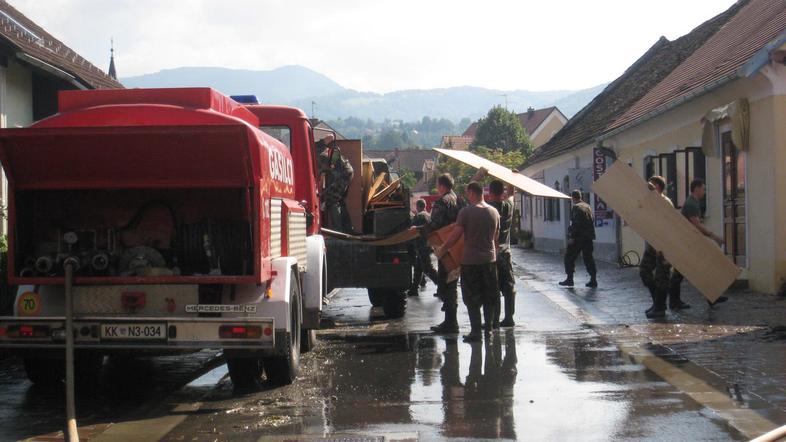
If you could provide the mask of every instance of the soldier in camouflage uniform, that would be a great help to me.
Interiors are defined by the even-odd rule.
[[[652,298],[653,304],[645,313],[648,318],[662,317],[665,316],[665,304],[661,305],[665,300],[665,294],[668,289],[671,266],[661,253],[657,251],[648,243],[646,243],[643,257],[639,265],[640,277],[643,283],[648,289]],[[663,193],[665,189],[666,183],[664,178],[660,176],[654,176],[649,179],[648,184],[652,190],[656,191],[673,207],[672,201]]]
[[[498,285],[504,298],[505,314],[503,321],[499,322],[500,313],[499,297],[497,297],[497,305],[495,311],[494,328],[503,327],[511,327],[515,325],[513,318],[515,307],[515,281],[512,271],[512,262],[510,250],[510,240],[513,217],[513,205],[511,201],[503,198],[504,186],[501,180],[492,180],[489,186],[491,197],[488,203],[497,210],[500,216],[500,221],[496,264],[498,276]]]
[[[319,156],[319,160],[321,172],[325,174],[325,188],[320,196],[322,201],[323,206],[322,210],[326,215],[327,227],[331,229],[343,232],[351,233],[352,229],[345,203],[345,199],[349,185],[354,175],[354,171],[348,160],[342,156],[338,149],[333,150],[331,157],[328,157],[330,151],[325,148]]]
[[[419,237],[415,242],[415,253],[416,255],[414,267],[414,276],[412,284],[409,291],[410,296],[418,296],[418,286],[425,287],[424,275],[430,278],[436,286],[438,284],[437,273],[431,260],[432,252],[431,248],[423,237]],[[417,200],[416,205],[418,212],[412,220],[412,225],[418,227],[427,224],[431,221],[431,216],[426,210],[426,204],[424,200]]]
[[[453,190],[454,181],[450,174],[441,174],[437,180],[437,188],[441,196],[432,206],[431,221],[421,226],[412,228],[418,230],[424,240],[431,233],[456,221],[460,208],[457,197]],[[432,327],[432,330],[438,333],[458,333],[459,329],[457,319],[457,281],[447,282],[448,272],[440,261],[438,268],[437,294],[442,298],[443,304],[442,308],[445,313],[445,320],[439,325]]]
[[[591,207],[586,203],[582,202],[581,190],[572,190],[571,195],[573,205],[571,209],[571,213],[570,224],[568,234],[568,244],[565,256],[565,271],[567,275],[567,279],[559,283],[559,285],[572,287],[574,285],[573,276],[575,268],[575,262],[580,252],[581,253],[586,269],[589,274],[591,279],[586,285],[587,287],[596,288],[597,284],[596,275],[597,271],[593,255],[593,242],[595,238],[594,223]]]

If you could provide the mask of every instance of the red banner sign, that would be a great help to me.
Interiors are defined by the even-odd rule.
[[[596,147],[597,148],[593,148],[593,176],[595,182],[606,172],[606,156],[603,150]],[[597,224],[602,225],[604,219],[613,219],[613,213],[597,194],[594,194],[594,216]]]

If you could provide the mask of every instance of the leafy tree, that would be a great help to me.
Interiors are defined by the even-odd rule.
[[[518,151],[522,152],[527,156],[532,152],[532,144],[524,130],[518,117],[515,112],[509,111],[497,105],[489,111],[486,117],[479,119],[475,140],[472,146],[474,148],[481,147],[486,147],[492,149],[500,149],[505,152]]]
[[[406,185],[410,189],[414,188],[418,181],[416,177],[414,172],[408,169],[403,168],[399,170],[399,176],[402,184]]]

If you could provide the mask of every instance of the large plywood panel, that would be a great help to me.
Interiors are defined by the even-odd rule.
[[[443,256],[439,258],[440,262],[444,265],[449,275],[447,280],[450,282],[459,279],[461,258],[463,253],[464,243],[463,234],[459,239]],[[429,245],[435,248],[442,246],[453,232],[456,227],[456,223],[452,223],[433,232],[429,235],[427,240]]]
[[[475,168],[484,167],[488,172],[488,174],[513,186],[519,189],[523,192],[534,196],[565,199],[571,199],[568,195],[562,193],[528,177],[520,173],[513,171],[506,167],[493,162],[468,151],[461,151],[437,148],[433,150],[450,157]]]
[[[632,227],[636,232],[656,249],[661,251],[669,262],[678,270],[710,301],[715,301],[738,277],[740,270],[721,250],[713,241],[703,235],[678,211],[669,205],[657,192],[649,190],[645,181],[635,173],[630,166],[618,161],[598,180],[593,184],[592,189]]]
[[[348,159],[350,164],[353,168],[354,174],[349,186],[348,193],[345,201],[352,225],[355,232],[362,232],[362,220],[364,207],[363,194],[362,151],[361,140],[336,140],[343,156]]]

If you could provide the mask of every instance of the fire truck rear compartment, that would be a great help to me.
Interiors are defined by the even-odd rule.
[[[14,249],[17,277],[51,277],[63,275],[63,261],[70,256],[78,257],[80,264],[76,276],[129,277],[160,276],[253,275],[253,254],[249,192],[244,188],[211,188],[207,189],[49,190],[25,190],[16,192],[16,240]]]

